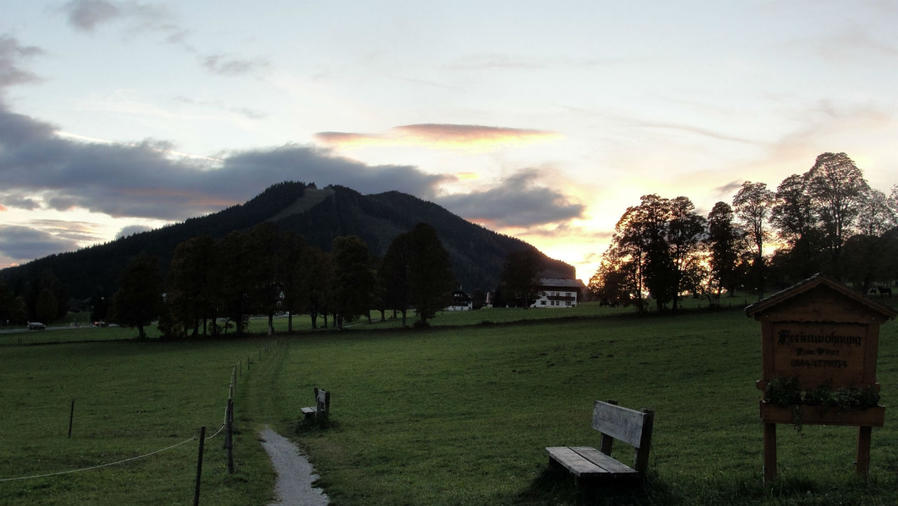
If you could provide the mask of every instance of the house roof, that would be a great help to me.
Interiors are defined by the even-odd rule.
[[[818,273],[790,287],[775,293],[760,301],[745,307],[746,316],[752,317],[780,304],[822,286],[832,290],[870,310],[888,319],[894,318],[898,312],[891,308],[861,295],[843,284],[830,279]]]
[[[574,279],[546,278],[540,278],[539,283],[540,286],[551,287],[559,287],[580,288],[581,284],[578,280]]]

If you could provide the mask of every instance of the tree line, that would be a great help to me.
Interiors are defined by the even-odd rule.
[[[166,338],[213,336],[232,330],[237,336],[245,333],[249,315],[267,315],[269,335],[274,333],[273,318],[278,313],[288,313],[288,332],[293,330],[293,314],[308,314],[313,328],[328,327],[342,328],[344,324],[361,316],[370,318],[370,309],[380,310],[382,320],[387,310],[401,315],[404,326],[408,310],[414,308],[417,316],[416,325],[423,325],[450,301],[455,284],[447,253],[432,226],[422,223],[394,239],[383,259],[375,258],[369,253],[367,244],[356,236],[336,237],[329,252],[307,245],[298,234],[281,230],[274,223],[266,222],[247,230],[232,232],[218,240],[202,234],[177,244],[163,279],[158,258],[144,253],[132,259],[120,276],[117,290],[109,303],[107,312],[100,297],[93,300],[92,319],[106,319],[137,328],[140,337],[145,337],[145,327],[158,320],[158,328]]]
[[[762,182],[744,181],[730,202],[717,202],[706,217],[699,215],[688,197],[664,198],[656,194],[642,196],[638,205],[628,207],[616,224],[612,240],[588,286],[594,296],[608,304],[635,304],[642,310],[651,296],[658,310],[679,308],[679,297],[686,293],[706,297],[710,303],[718,303],[722,293],[732,294],[738,289],[752,291],[760,299],[767,289],[785,287],[818,272],[852,284],[863,291],[898,279],[898,186],[892,187],[890,196],[869,186],[861,169],[844,153],[822,153],[806,173],[787,176],[774,191]]]

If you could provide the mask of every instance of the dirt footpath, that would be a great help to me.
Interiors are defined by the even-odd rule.
[[[275,490],[279,500],[270,506],[312,506],[327,505],[330,501],[322,489],[313,487],[312,483],[318,478],[308,460],[291,441],[278,434],[266,426],[259,434],[261,443],[268,454],[278,475]]]

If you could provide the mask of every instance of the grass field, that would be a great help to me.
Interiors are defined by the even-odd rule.
[[[2,418],[0,424],[0,479],[78,469],[137,456],[190,439],[204,425],[212,435],[223,420],[232,368],[240,359],[245,363],[251,355],[261,376],[273,353],[264,353],[259,361],[260,340],[210,343],[105,342],[40,346],[3,347],[0,351],[0,370]],[[128,464],[67,475],[0,483],[0,504],[186,504],[193,499],[197,449],[196,440],[172,450]],[[227,476],[222,435],[207,442],[202,494],[204,504],[257,504],[270,496],[274,477],[253,430],[246,430],[237,435],[236,446],[239,451],[240,472]],[[247,393],[238,388],[237,415],[244,429],[257,425],[250,413],[264,413],[247,400]],[[72,439],[67,438],[71,399],[75,400]],[[249,377],[244,366],[242,383]]]
[[[532,321],[519,324],[375,331],[362,324],[344,333],[307,333],[275,341],[265,338],[181,343],[93,342],[39,346],[0,346],[0,407],[0,478],[80,467],[138,455],[189,438],[200,425],[216,428],[222,418],[231,368],[237,360],[243,363],[237,396],[237,475],[226,475],[221,440],[208,443],[203,481],[204,504],[265,504],[270,498],[273,476],[254,433],[265,422],[293,438],[310,453],[328,494],[339,504],[560,504],[577,502],[578,496],[569,479],[548,473],[544,446],[600,443],[589,422],[594,399],[615,399],[625,406],[654,408],[656,417],[649,484],[643,492],[611,496],[609,503],[700,504],[893,504],[898,502],[898,432],[889,421],[898,393],[898,324],[889,321],[882,329],[878,374],[887,416],[886,427],[874,430],[870,482],[858,482],[853,472],[856,429],[807,426],[799,433],[784,425],[779,429],[779,480],[771,491],[761,487],[762,435],[754,382],[760,375],[760,327],[739,311],[639,317],[628,314],[586,318],[612,309],[582,306],[582,319]],[[0,503],[66,504],[77,502],[112,504],[184,503],[192,499],[196,441],[165,453],[128,465],[71,475],[0,484]],[[323,386],[332,392],[332,427],[295,432],[298,408],[312,403],[312,386]],[[454,325],[477,322],[478,314],[441,315],[433,322]],[[73,438],[66,439],[69,401],[77,398]],[[505,310],[494,310],[487,318],[496,323]],[[549,313],[527,311],[528,316],[543,317]],[[631,459],[627,448],[617,457]]]

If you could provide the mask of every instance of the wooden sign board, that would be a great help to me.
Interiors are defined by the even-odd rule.
[[[802,389],[811,389],[825,384],[834,389],[845,387],[870,387],[876,384],[876,365],[880,325],[898,313],[890,308],[863,297],[847,287],[818,275],[745,308],[746,314],[762,323],[762,376],[759,385],[762,389],[774,378],[798,378]]]
[[[762,375],[756,386],[762,390],[774,379],[796,379],[800,390],[808,391],[822,387],[833,389],[877,389],[876,368],[880,324],[897,315],[895,310],[859,295],[848,287],[819,275],[808,279],[746,308],[746,314],[762,323]],[[765,425],[765,481],[775,478],[775,423],[795,423],[796,412],[802,424],[856,425],[862,427],[858,442],[858,472],[865,474],[869,461],[869,427],[883,425],[884,409],[879,406],[852,411],[829,407],[801,405],[789,407],[772,405],[762,400],[760,408],[761,417]]]

